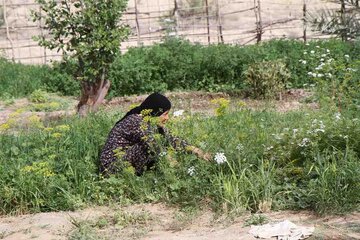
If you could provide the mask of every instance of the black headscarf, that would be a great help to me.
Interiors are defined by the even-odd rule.
[[[163,95],[159,93],[153,93],[148,96],[141,104],[141,105],[136,107],[132,109],[128,112],[126,114],[119,122],[126,118],[128,116],[134,114],[139,114],[144,110],[149,109],[147,110],[152,110],[149,115],[155,117],[161,116],[163,113],[171,109],[171,103],[168,98]]]

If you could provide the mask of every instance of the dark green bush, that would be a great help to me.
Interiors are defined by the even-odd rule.
[[[67,73],[70,66],[66,66],[62,64],[55,63],[53,67],[42,65],[26,65],[18,63],[13,63],[3,58],[0,58],[0,97],[12,96],[16,98],[28,96],[36,90],[43,89],[49,92],[57,92],[66,95],[77,95],[79,92],[79,84]]]
[[[46,77],[44,80],[45,89],[49,92],[55,92],[60,93],[67,96],[75,96],[80,94],[80,86],[79,81],[76,81],[70,73],[72,72],[74,68],[77,63],[75,62],[69,62],[68,64],[55,62],[50,70],[50,71],[47,72]]]
[[[34,90],[43,88],[46,74],[50,67],[44,66],[25,65],[17,63],[12,63],[6,60],[7,59],[0,58],[0,98],[6,95],[10,95],[13,97],[21,97],[26,96],[33,92]]]
[[[313,65],[304,66],[300,60],[304,59],[304,51],[316,50],[318,45],[321,49],[329,49],[333,57],[349,55],[352,61],[359,60],[360,42],[347,43],[339,40],[311,41],[305,45],[302,41],[290,40],[274,40],[244,47],[224,44],[205,46],[191,43],[185,40],[174,38],[167,38],[164,42],[147,47],[132,48],[126,53],[118,57],[111,67],[109,77],[111,84],[109,97],[145,93],[155,91],[192,90],[223,91],[244,90],[245,72],[248,66],[258,62],[282,59],[291,73],[291,78],[285,84],[287,88],[300,88],[305,84],[314,83],[313,79],[309,78],[308,72],[312,70]],[[79,82],[74,80],[70,73],[72,72],[77,63],[73,61],[66,65],[62,63],[54,63],[53,67],[41,66],[31,66],[11,63],[0,58],[0,69],[2,73],[0,80],[0,97],[7,93],[16,97],[25,96],[37,89],[44,89],[49,92],[57,92],[67,95],[79,95]]]
[[[323,48],[328,48],[336,56],[350,55],[354,60],[359,58],[354,52],[360,48],[359,43],[345,43],[338,40],[320,41],[313,41],[305,45],[302,41],[288,40],[274,40],[255,45],[243,47],[222,44],[216,45],[204,46],[197,44],[192,44],[188,41],[174,38],[170,38],[161,43],[148,47],[134,48],[118,58],[112,66],[110,76],[113,85],[109,96],[116,96],[149,92],[156,90],[195,90],[222,91],[244,89],[244,71],[252,64],[264,61],[282,59],[291,73],[291,77],[285,86],[299,88],[311,82],[307,74],[308,70],[302,66],[301,60],[308,49],[314,49],[319,45]]]

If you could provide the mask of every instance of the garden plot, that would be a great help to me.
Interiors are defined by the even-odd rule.
[[[238,104],[241,102],[254,109],[273,109],[280,112],[284,112],[292,110],[298,110],[302,108],[309,108],[316,109],[318,106],[314,103],[306,103],[305,100],[311,96],[311,92],[301,89],[294,89],[284,92],[284,98],[280,101],[263,101],[247,99],[230,95],[225,93],[188,92],[170,92],[166,94],[173,102],[174,109],[184,109],[189,112],[196,113],[204,113],[213,114],[216,107],[210,100],[223,97],[223,98],[232,99],[232,109],[236,110]],[[63,97],[51,94],[49,100],[42,102],[31,102],[28,98],[16,99],[12,99],[5,101],[0,101],[0,124],[6,123],[11,119],[27,124],[30,118],[35,116],[43,121],[54,120],[58,120],[64,117],[76,114],[76,107],[77,101],[75,97]],[[118,97],[103,103],[103,108],[109,111],[115,108],[124,112],[132,106],[140,103],[145,99],[147,95]]]

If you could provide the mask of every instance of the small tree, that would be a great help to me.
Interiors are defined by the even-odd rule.
[[[90,110],[96,110],[99,105],[104,99],[110,86],[110,81],[107,79],[109,67],[119,53],[120,54],[120,43],[127,38],[130,32],[127,26],[120,24],[122,14],[126,8],[127,0],[63,0],[59,2],[55,0],[37,0],[44,15],[34,11],[32,13],[33,21],[43,21],[48,32],[49,37],[40,36],[34,37],[40,45],[52,50],[62,51],[64,64],[76,64],[71,73],[75,79],[80,81],[81,89],[81,93],[80,100],[77,107],[80,115],[84,115]]]

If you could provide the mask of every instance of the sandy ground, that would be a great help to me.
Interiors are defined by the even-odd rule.
[[[134,205],[127,207],[112,206],[108,207],[95,207],[73,212],[54,212],[17,216],[7,216],[0,218],[0,239],[14,240],[31,239],[39,239],[43,240],[54,239],[117,239],[170,240],[236,240],[250,240],[255,238],[249,234],[250,227],[245,224],[251,215],[247,212],[231,219],[223,216],[217,216],[209,210],[187,214],[182,213],[179,209],[161,204],[147,204],[145,205]],[[360,239],[360,212],[344,216],[334,216],[320,217],[307,212],[271,212],[263,215],[272,223],[279,222],[287,219],[298,225],[315,227],[315,232],[309,239]],[[120,214],[127,217],[127,222],[123,218],[115,223],[114,218]]]

